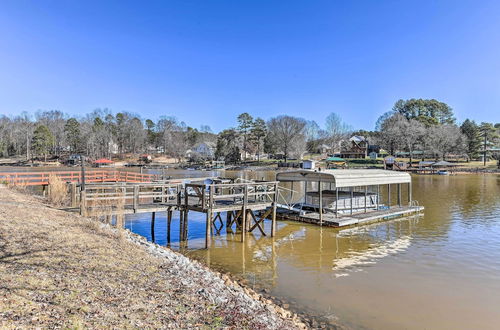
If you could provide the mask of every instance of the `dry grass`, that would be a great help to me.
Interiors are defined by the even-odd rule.
[[[211,278],[204,279],[209,271],[203,272],[205,277],[196,278],[195,274],[185,273],[182,267],[164,258],[153,257],[139,246],[118,238],[118,232],[98,222],[44,206],[38,199],[7,189],[0,189],[0,328],[213,328],[218,327],[241,328],[286,328],[294,326],[288,321],[262,324],[263,315],[255,315],[242,309],[238,296],[234,296],[236,303],[231,308],[224,305],[218,305],[203,295],[204,290],[211,287]]]
[[[49,192],[48,199],[51,204],[57,207],[59,207],[67,204],[69,200],[68,188],[66,183],[57,176],[52,173],[49,177]]]

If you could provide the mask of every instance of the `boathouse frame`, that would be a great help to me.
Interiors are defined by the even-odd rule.
[[[407,205],[409,213],[411,213],[413,204],[411,175],[409,173],[374,169],[340,169],[336,170],[304,170],[281,172],[276,175],[276,180],[280,182],[299,182],[304,182],[304,196],[307,197],[307,183],[316,183],[318,188],[317,193],[319,195],[318,216],[318,224],[323,225],[325,218],[323,200],[323,185],[328,184],[330,188],[335,190],[335,218],[340,218],[344,216],[338,210],[339,198],[339,191],[344,191],[346,190],[350,192],[350,209],[349,216],[353,216],[354,212],[353,207],[353,197],[355,188],[364,190],[364,197],[365,203],[364,208],[361,213],[369,213],[379,210],[380,198],[380,191],[381,187],[386,186],[388,195],[386,207],[391,209],[391,186],[396,185],[397,191],[397,205],[401,209],[393,213],[403,212],[406,210],[403,205],[402,185],[407,185]],[[366,204],[369,188],[376,189],[377,201],[375,210],[369,210]],[[417,207],[415,209],[420,211],[423,207]],[[389,217],[392,214],[387,212]]]

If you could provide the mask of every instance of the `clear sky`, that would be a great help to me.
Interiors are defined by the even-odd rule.
[[[235,118],[242,111],[268,119],[281,113],[316,120],[321,126],[329,112],[335,112],[355,128],[373,129],[376,119],[400,98],[435,98],[452,106],[459,121],[469,117],[479,121],[500,122],[500,1],[289,1],[211,1],[97,1],[1,0],[0,5],[0,113],[4,115],[55,109],[74,114],[86,113],[98,108],[138,113],[144,118],[156,119],[163,115],[174,116],[195,128],[207,123],[215,131],[237,124]]]

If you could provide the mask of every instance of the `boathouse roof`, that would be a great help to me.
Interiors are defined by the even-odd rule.
[[[302,170],[282,172],[276,175],[276,181],[288,182],[299,181],[332,183],[337,188],[367,186],[406,183],[411,183],[411,177],[409,173],[375,169],[336,169],[332,170],[324,170],[320,171],[310,170]]]

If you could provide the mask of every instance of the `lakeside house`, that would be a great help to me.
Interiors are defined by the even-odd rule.
[[[211,160],[214,159],[215,155],[216,147],[216,143],[212,142],[200,142],[193,146],[193,148],[186,151],[186,157],[191,159],[195,158],[199,158],[207,160]]]

